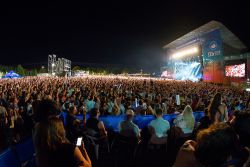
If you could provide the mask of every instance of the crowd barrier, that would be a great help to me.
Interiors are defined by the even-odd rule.
[[[10,147],[0,154],[0,167],[35,167],[35,160],[34,156],[35,152],[33,142],[31,137],[27,139],[26,139],[21,142]]]
[[[32,138],[30,138],[10,147],[0,154],[0,167],[24,167],[22,166],[31,167],[35,167],[34,155],[35,151],[34,150],[34,146],[32,140]],[[115,131],[118,131],[118,126],[121,121],[125,119],[125,115],[115,116],[110,116],[112,115],[108,116],[100,116],[99,119],[104,122],[105,126],[107,129],[111,129]],[[152,115],[144,115],[142,116],[135,116],[133,121],[138,125],[140,129],[141,129],[149,125],[150,121],[156,118]],[[163,116],[164,119],[169,121],[171,125],[173,124],[173,120],[176,118],[177,114],[168,114]],[[200,120],[200,118],[204,116],[204,112],[194,112],[194,114],[196,122]],[[77,115],[78,120],[83,120],[83,115]],[[89,117],[89,115],[87,115],[87,120]]]
[[[110,130],[118,131],[119,129],[119,123],[123,120],[125,119],[125,115],[116,116],[110,115],[106,116],[99,116],[99,120],[103,121],[104,124],[107,129],[112,129]],[[133,122],[138,125],[139,128],[142,129],[147,126],[150,122],[151,121],[156,117],[152,115],[138,115],[134,117]],[[163,118],[168,121],[169,121],[170,125],[173,125],[173,121],[177,116],[179,114],[165,114],[167,115],[163,115]],[[202,111],[195,111],[197,112],[193,112],[196,121],[197,123],[200,119],[200,118],[204,116],[204,112]],[[83,120],[83,115],[76,115],[77,119],[82,120]],[[87,120],[89,117],[88,113],[86,116]]]

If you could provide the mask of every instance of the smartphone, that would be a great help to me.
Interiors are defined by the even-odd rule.
[[[78,137],[77,140],[76,146],[77,144],[77,146],[81,146],[82,144],[82,137]]]

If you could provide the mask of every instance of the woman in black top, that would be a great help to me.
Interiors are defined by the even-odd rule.
[[[86,151],[84,147],[79,147],[79,148],[73,144],[70,143],[66,138],[65,132],[62,121],[59,118],[55,117],[50,117],[47,124],[43,123],[40,123],[36,125],[35,129],[35,133],[34,135],[35,141],[39,141],[35,138],[42,138],[44,139],[39,142],[35,142],[36,147],[37,159],[37,166],[40,167],[53,167],[57,166],[64,167],[73,167],[78,166],[91,167],[91,160],[90,160]]]
[[[94,109],[91,109],[90,113],[90,117],[87,121],[86,123],[86,127],[88,131],[90,134],[91,135],[97,137],[106,137],[107,135],[107,131],[106,133],[105,127],[102,121],[99,121],[98,118],[100,114],[99,110],[96,108],[92,108]]]

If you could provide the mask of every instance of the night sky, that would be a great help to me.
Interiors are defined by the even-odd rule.
[[[245,43],[248,48],[250,47],[250,22],[249,5],[245,2],[238,1],[234,2],[228,1],[201,0],[200,2],[180,1],[174,3],[169,1],[159,2],[155,1],[147,2],[143,1],[131,2],[126,1],[112,2],[102,1],[93,3],[82,1],[82,4],[68,4],[50,3],[45,6],[33,5],[35,6],[23,5],[18,5],[6,7],[1,13],[0,28],[0,64],[11,65],[24,64],[22,65],[33,64],[46,63],[48,54],[54,53],[59,57],[64,57],[72,60],[73,64],[78,62],[89,63],[125,65],[142,68],[146,71],[150,71],[159,70],[159,66],[164,62],[165,54],[162,47],[166,44],[202,25],[212,20],[220,21]]]

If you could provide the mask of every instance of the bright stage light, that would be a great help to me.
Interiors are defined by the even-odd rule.
[[[199,51],[198,47],[193,47],[179,52],[174,53],[172,56],[172,58],[177,59],[187,55],[190,55],[198,52]]]

